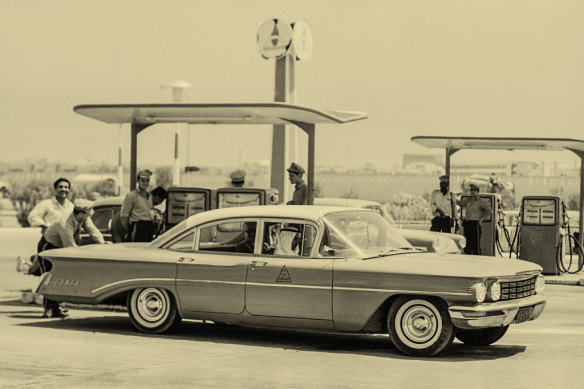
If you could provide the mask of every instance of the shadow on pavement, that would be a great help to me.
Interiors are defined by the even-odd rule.
[[[363,355],[394,359],[417,359],[440,362],[460,362],[492,360],[511,357],[525,351],[526,347],[511,345],[496,345],[485,347],[472,347],[456,342],[437,358],[415,358],[402,355],[391,343],[387,335],[340,333],[322,331],[314,332],[299,330],[246,327],[234,325],[220,325],[195,321],[184,321],[172,332],[160,335],[150,335],[137,332],[131,324],[127,314],[120,312],[110,312],[108,316],[94,316],[87,318],[75,318],[75,311],[71,312],[74,316],[63,319],[41,319],[42,307],[33,312],[29,306],[22,306],[22,310],[15,309],[11,312],[5,312],[9,317],[30,320],[30,322],[19,324],[21,326],[104,333],[173,340],[200,342],[211,342],[221,344],[232,344],[279,348],[291,350]]]

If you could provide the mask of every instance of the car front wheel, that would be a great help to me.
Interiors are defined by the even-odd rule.
[[[166,290],[155,288],[145,288],[143,289],[136,289],[128,295],[127,305],[130,318],[133,325],[139,330],[146,333],[155,333],[153,334],[163,333],[171,329],[180,323],[181,319],[178,313],[176,305],[173,299]]]
[[[473,330],[459,330],[456,335],[456,338],[462,342],[467,345],[475,345],[484,346],[492,344],[501,339],[508,330],[509,326],[504,326],[500,327],[496,327]]]
[[[397,298],[390,307],[387,320],[389,337],[398,350],[407,355],[419,357],[428,357],[437,355],[453,342],[455,334],[454,327],[451,322],[446,304],[440,299],[429,297],[402,296]]]

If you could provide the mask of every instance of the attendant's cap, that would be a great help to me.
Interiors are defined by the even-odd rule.
[[[297,174],[301,175],[305,173],[305,170],[299,165],[293,162],[289,168],[287,170],[288,172]]]
[[[479,187],[475,184],[471,183],[469,186],[469,190],[479,190]]]
[[[246,173],[242,170],[236,170],[230,174],[230,177],[231,181],[235,183],[244,182]]]
[[[449,176],[447,175],[443,175],[439,177],[439,180],[442,182],[449,182]]]
[[[91,213],[93,205],[93,204],[94,203],[89,200],[85,199],[76,199],[74,202],[74,213],[88,212]]]
[[[153,174],[152,171],[148,170],[149,169],[145,169],[138,172],[137,175],[138,178],[143,177],[149,177]]]

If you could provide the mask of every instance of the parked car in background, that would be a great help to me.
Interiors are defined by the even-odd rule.
[[[375,210],[318,206],[274,206],[267,205],[210,210],[190,217],[149,243],[123,243],[112,245],[92,245],[44,251],[40,255],[52,263],[51,271],[44,274],[36,292],[56,301],[89,304],[126,303],[132,326],[145,333],[164,333],[179,324],[182,319],[207,320],[227,324],[332,330],[346,332],[387,333],[394,346],[404,354],[420,357],[434,356],[446,349],[456,337],[468,345],[489,345],[500,339],[511,325],[536,319],[545,307],[545,299],[542,293],[545,284],[540,266],[531,262],[491,257],[428,253],[413,247]]]
[[[415,247],[423,249],[428,252],[449,253],[463,253],[466,244],[466,240],[464,236],[456,234],[410,229],[403,229],[398,227],[396,223],[389,213],[385,206],[375,201],[356,199],[332,198],[315,198],[314,205],[325,205],[371,209],[378,212],[394,227],[399,228],[398,232],[410,243]]]

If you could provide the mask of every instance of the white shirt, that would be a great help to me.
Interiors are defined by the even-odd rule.
[[[44,200],[38,203],[29,214],[28,219],[29,224],[34,227],[43,226],[49,227],[49,226],[65,219],[73,212],[74,204],[70,201],[67,198],[62,206],[57,200],[55,196],[51,198]]]
[[[444,213],[444,216],[451,217],[453,216],[452,208],[453,204],[453,195],[449,190],[445,195],[439,190],[434,190],[431,195],[430,204],[433,214],[437,207]]]

